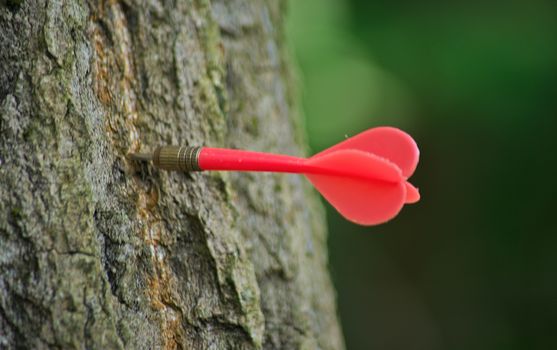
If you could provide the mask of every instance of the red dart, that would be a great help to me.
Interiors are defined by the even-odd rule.
[[[405,203],[416,203],[420,198],[419,191],[406,180],[413,174],[419,159],[419,150],[414,140],[406,133],[398,129],[390,127],[377,127],[363,132],[306,159],[292,156],[220,148],[164,146],[158,147],[152,155],[144,154],[131,154],[132,158],[138,160],[152,160],[156,167],[168,170],[197,171],[207,170],[280,172],[304,174],[322,195],[347,219],[361,225],[375,225],[386,222],[396,216]]]

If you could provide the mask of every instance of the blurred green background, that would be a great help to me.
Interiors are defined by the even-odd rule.
[[[348,349],[557,349],[557,222],[556,218],[557,106],[557,2],[540,0],[518,1],[439,1],[291,0],[289,6],[287,32],[300,69],[307,129],[312,149],[316,152],[360,131],[379,125],[394,125],[407,131],[418,141],[422,158],[412,182],[419,187],[423,198],[418,204],[405,207],[397,218],[385,225],[367,228],[350,224],[328,206],[331,271],[338,293],[339,312]]]

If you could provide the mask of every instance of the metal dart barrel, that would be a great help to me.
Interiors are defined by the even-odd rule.
[[[193,171],[199,171],[203,170],[199,166],[199,155],[202,147],[178,146],[159,146],[154,150],[153,154],[135,153],[130,155],[131,159],[142,161],[148,161],[152,160],[154,165],[158,168],[171,171],[184,171],[188,172]]]

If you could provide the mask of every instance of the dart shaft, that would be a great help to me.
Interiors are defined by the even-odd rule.
[[[307,167],[305,163],[306,159],[291,156],[257,152],[229,149],[203,147],[199,155],[199,167],[204,170],[247,171],[281,172],[290,173],[299,173],[305,171]]]
[[[248,151],[229,149],[202,147],[161,146],[156,149],[153,154],[153,164],[159,168],[166,170],[189,171],[215,170],[228,171],[255,171],[296,173],[307,171],[309,167],[305,163],[306,159],[290,156]],[[133,158],[140,160],[144,159],[145,155],[134,155]]]

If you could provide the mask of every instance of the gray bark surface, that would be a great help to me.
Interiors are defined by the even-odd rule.
[[[307,182],[297,175],[217,173],[168,173],[126,159],[128,152],[151,149],[160,144],[205,145],[301,155],[305,154],[289,60],[283,37],[285,2],[256,0],[183,1],[3,0],[0,9],[0,348],[59,349],[85,348],[90,349],[339,349],[344,347],[336,315],[334,293],[327,270],[326,237],[323,208]]]

